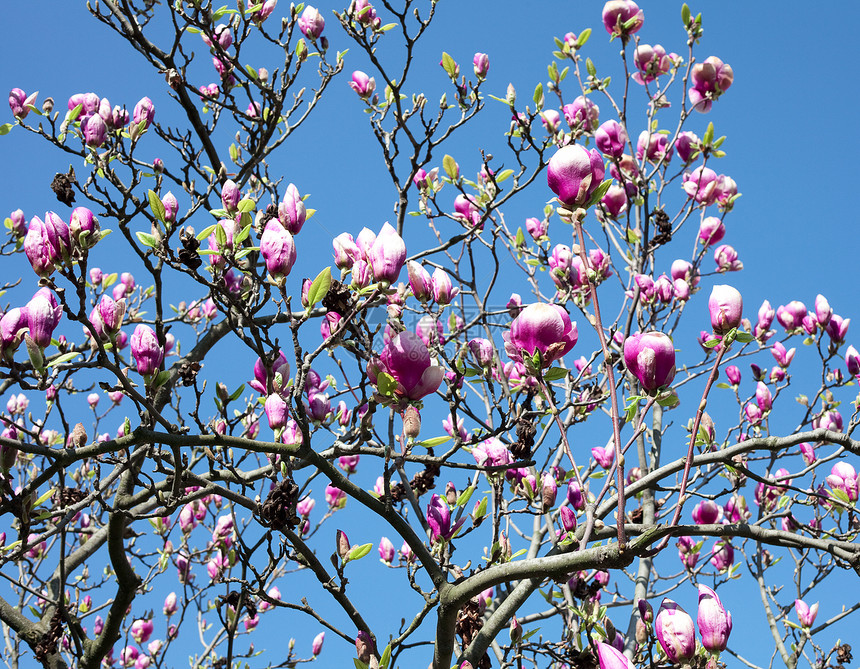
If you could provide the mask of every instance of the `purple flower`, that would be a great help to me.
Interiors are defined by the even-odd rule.
[[[848,372],[851,376],[856,376],[860,375],[860,354],[854,346],[851,345],[846,349],[845,360]]]
[[[636,155],[639,161],[646,159],[650,162],[657,163],[665,161],[667,163],[671,160],[673,153],[673,148],[666,134],[659,132],[653,132],[646,130],[639,134],[637,142]]]
[[[613,158],[618,159],[623,155],[628,138],[623,126],[618,121],[610,120],[603,123],[595,132],[595,142],[598,149],[603,153]]]
[[[547,219],[540,220],[540,219],[534,217],[526,218],[526,228],[529,234],[535,241],[539,241],[547,235],[549,223]]]
[[[743,306],[742,296],[734,287],[726,285],[714,285],[708,304],[713,329],[716,334],[723,334],[739,326],[742,318]]]
[[[318,656],[321,652],[323,645],[325,636],[325,632],[321,632],[314,637],[312,644],[312,653],[314,657]]]
[[[407,269],[410,287],[415,298],[422,302],[426,302],[433,297],[433,286],[431,277],[429,273],[422,265],[415,261],[407,261]]]
[[[474,72],[478,79],[485,79],[490,65],[488,54],[478,52],[474,54],[473,60]]]
[[[472,449],[472,454],[479,466],[494,467],[512,464],[514,461],[513,457],[508,448],[497,438],[490,438],[480,443]]]
[[[97,330],[101,329],[102,333],[109,336],[117,333],[122,325],[123,319],[126,309],[126,303],[124,299],[115,301],[105,293],[92,313],[98,322],[93,323]]]
[[[601,183],[605,174],[605,167],[599,152],[595,148],[589,151],[579,145],[567,145],[558,150],[549,161],[547,172],[547,179],[549,187],[558,197],[561,202],[568,206],[585,205]]]
[[[283,198],[278,207],[278,219],[286,230],[295,235],[300,232],[305,222],[307,213],[302,198],[295,185],[291,183],[288,185]]]
[[[702,166],[694,169],[692,172],[684,174],[683,183],[684,190],[689,197],[695,199],[696,202],[705,206],[709,206],[716,202],[716,185],[717,175],[712,169]]]
[[[350,88],[362,99],[367,100],[372,96],[376,86],[375,79],[362,71],[354,71],[352,75],[352,79],[349,83]]]
[[[665,74],[671,70],[673,63],[672,56],[666,54],[665,50],[660,44],[652,46],[647,44],[641,44],[636,49],[634,53],[634,63],[639,72],[634,73],[632,78],[641,85],[652,82],[658,77]]]
[[[701,242],[707,247],[719,243],[723,238],[725,234],[725,226],[721,219],[714,217],[707,217],[701,221],[698,237]]]
[[[693,621],[683,608],[672,600],[665,598],[655,619],[655,630],[658,641],[672,664],[680,665],[688,663],[695,653],[696,644],[695,629]]]
[[[228,180],[222,185],[221,196],[221,200],[224,207],[229,213],[234,214],[237,212],[237,207],[241,197],[241,191],[237,184],[232,180]]]
[[[150,98],[144,96],[136,105],[133,112],[133,122],[136,126],[143,122],[144,122],[144,128],[148,128],[153,121],[155,112],[154,105]]]
[[[131,351],[136,363],[138,373],[144,376],[152,375],[158,371],[164,356],[164,352],[158,341],[155,332],[147,325],[139,324],[132,335],[131,340]]]
[[[598,642],[597,647],[599,665],[600,669],[636,669],[631,661],[620,651],[608,643]],[[611,0],[607,5],[614,4],[617,2],[624,2],[624,0]],[[604,17],[606,11],[604,9]]]
[[[571,128],[581,127],[585,133],[590,133],[598,128],[599,122],[599,107],[585,96],[579,96],[571,103],[564,105],[563,110],[566,121]]]
[[[791,301],[788,305],[780,306],[776,311],[776,319],[784,327],[787,332],[792,333],[799,330],[802,326],[803,320],[807,314],[807,308],[801,301]]]
[[[50,345],[53,332],[59,323],[62,313],[62,309],[51,291],[47,287],[39,289],[23,309],[21,316],[27,323],[30,336],[37,346],[43,349]]]
[[[373,272],[374,280],[378,282],[386,282],[390,284],[395,283],[406,260],[406,246],[403,240],[394,228],[386,222],[367,252],[367,259]]]
[[[456,522],[452,528],[451,523],[451,512],[445,499],[434,493],[427,507],[427,522],[430,527],[431,533],[431,542],[436,543],[440,541],[450,541],[465,520],[464,518]]]
[[[23,120],[29,113],[28,105],[34,105],[38,92],[33,93],[28,97],[22,89],[16,88],[12,88],[9,94],[9,105],[14,117],[19,120]]]
[[[624,344],[623,351],[625,363],[628,369],[639,381],[644,391],[651,395],[660,388],[669,385],[674,378],[676,370],[674,345],[670,337],[660,332],[649,332],[629,336]]]
[[[476,338],[468,341],[468,346],[478,366],[483,369],[487,369],[492,366],[494,358],[494,347],[490,340],[483,338]]]
[[[591,449],[592,456],[603,469],[609,469],[613,464],[615,453],[614,445],[611,443],[604,447],[597,446]]]
[[[24,243],[24,251],[33,269],[39,277],[48,277],[55,271],[56,265],[62,262],[58,246],[56,242],[56,234],[49,231],[46,225],[38,216],[34,216],[30,221]]]
[[[616,185],[611,185],[601,201],[608,213],[614,218],[625,212],[627,208],[627,193],[623,187]]]
[[[442,368],[432,364],[427,347],[418,335],[406,330],[387,341],[380,356],[373,358],[368,366],[367,371],[372,383],[378,384],[380,374],[384,373],[393,378],[396,383],[394,394],[402,399],[416,401],[437,390],[444,375]]]
[[[710,562],[719,572],[725,572],[733,565],[734,559],[734,550],[728,540],[724,540],[715,544]]]
[[[87,146],[97,148],[102,146],[106,142],[107,127],[103,119],[98,115],[92,115],[80,121],[82,128],[84,137],[84,141]]]
[[[435,300],[439,305],[444,306],[449,304],[459,292],[459,287],[453,287],[450,277],[442,268],[437,268],[434,272],[431,279],[433,296]]]
[[[286,402],[278,393],[272,393],[267,398],[265,402],[265,412],[269,422],[270,428],[276,432],[282,429],[286,426],[288,415],[288,407]]]
[[[697,622],[703,646],[710,652],[715,653],[725,650],[732,628],[732,614],[724,608],[717,594],[711,588],[700,584],[698,588],[699,592],[699,600]]]
[[[711,56],[693,66],[691,73],[692,87],[688,90],[690,102],[694,109],[700,112],[708,112],[711,108],[713,101],[719,98],[733,84],[733,71],[731,67],[715,56]]]
[[[314,41],[319,38],[322,33],[325,26],[325,21],[319,12],[315,7],[308,5],[304,10],[298,22],[301,31],[309,40]]]
[[[810,607],[802,599],[795,599],[795,610],[799,621],[804,628],[811,628],[817,616],[819,605],[818,601]]]
[[[701,139],[692,132],[686,131],[680,133],[675,142],[675,149],[677,150],[679,158],[686,164],[691,160],[695,152],[701,149]]]
[[[825,329],[834,344],[840,345],[844,342],[850,323],[850,319],[845,319],[833,313]]]
[[[381,537],[378,550],[381,561],[388,565],[391,564],[395,556],[395,549],[391,541],[386,537]]]
[[[833,465],[831,470],[831,474],[826,477],[826,482],[832,489],[841,491],[847,495],[850,502],[857,502],[860,491],[857,474],[853,466],[846,462],[840,461]]]
[[[296,261],[297,254],[293,236],[277,221],[271,218],[268,222],[260,239],[260,251],[265,261],[267,269],[275,281],[282,285]]]
[[[614,37],[621,37],[625,39],[630,35],[638,31],[644,23],[644,15],[636,3],[631,0],[609,0],[604,6],[602,13],[602,21],[607,32]],[[601,669],[605,669],[601,664]]]
[[[694,507],[692,514],[693,521],[698,525],[715,524],[719,522],[723,516],[723,510],[718,503],[709,500],[703,500]]]
[[[566,311],[558,305],[542,303],[538,303],[527,306],[514,320],[509,331],[503,334],[505,341],[505,349],[509,357],[516,362],[524,363],[524,354],[532,358],[539,352],[542,366],[547,367],[570,351],[576,343],[578,336],[576,324],[572,323]]]

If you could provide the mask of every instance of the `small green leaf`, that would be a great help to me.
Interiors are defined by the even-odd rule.
[[[431,448],[443,444],[451,440],[451,436],[441,436],[423,440],[416,443],[422,447]]]
[[[331,267],[325,267],[317,276],[312,283],[308,291],[308,298],[309,308],[312,307],[322,300],[328,292],[331,285]]]
[[[387,669],[389,663],[391,659],[391,646],[389,643],[385,648],[380,659],[379,663],[380,669]]]
[[[368,543],[363,545],[359,546],[352,547],[347,557],[347,561],[353,561],[358,560],[364,557],[369,554],[373,547],[373,543]]]
[[[456,63],[452,57],[446,52],[443,52],[442,59],[442,66],[445,71],[451,79],[456,79],[458,72],[457,73],[458,68]]]
[[[539,82],[536,87],[533,94],[533,100],[538,110],[542,109],[544,105],[544,96],[542,83]]]
[[[218,224],[216,223],[204,228],[201,232],[196,235],[196,239],[199,241],[203,241],[207,239],[212,233],[215,229]]]
[[[588,74],[592,77],[596,77],[596,69],[591,59],[587,57],[586,62],[586,67]]]
[[[586,205],[586,208],[594,205],[602,199],[606,194],[608,190],[612,183],[612,179],[606,180],[601,183],[594,192]]]
[[[714,348],[718,346],[721,342],[721,340],[717,339],[711,339],[713,340],[706,341],[703,345],[707,348]]]
[[[368,665],[356,658],[353,658],[354,664],[356,669],[368,669]]]
[[[226,209],[222,208],[218,209],[210,210],[210,214],[214,217],[220,219],[227,217],[228,213]]]
[[[34,502],[33,507],[34,509],[42,504],[54,494],[55,489],[51,488],[51,489],[42,495]]]
[[[398,25],[394,23],[390,23],[383,26],[379,29],[382,32],[386,32],[396,27]]]
[[[446,154],[443,159],[443,168],[448,176],[453,180],[456,180],[459,176],[459,169],[457,164],[453,157]]]
[[[754,337],[750,333],[743,331],[737,331],[735,339],[741,343],[745,343],[753,341]]]
[[[255,208],[256,204],[251,198],[245,198],[238,203],[238,211],[242,213],[247,213],[253,211]]]
[[[590,36],[592,31],[590,28],[585,28],[580,34],[576,42],[576,47],[580,48],[584,46],[588,40]]]
[[[516,247],[521,247],[525,245],[525,237],[523,231],[521,227],[519,227],[516,234],[515,243]]]
[[[219,222],[215,228],[215,232],[216,242],[219,249],[225,248],[227,244],[227,239],[226,232],[223,227]]]
[[[486,515],[487,509],[487,497],[484,497],[474,512],[474,516],[475,520],[482,518]]]
[[[690,24],[691,16],[691,12],[689,6],[685,3],[683,3],[681,11],[682,17],[682,21],[685,28],[687,28]]]
[[[252,226],[249,222],[234,238],[234,244],[238,245],[245,241],[248,237]]]
[[[548,370],[544,373],[543,377],[545,381],[553,381],[558,380],[567,376],[569,372],[569,370],[559,367],[553,367]]]
[[[706,146],[710,145],[713,140],[714,131],[714,127],[713,122],[710,122],[707,128],[703,138],[703,144]]]
[[[75,108],[68,113],[67,118],[70,124],[75,122],[78,117],[83,109],[83,104],[78,104]]]
[[[158,221],[163,223],[165,220],[165,208],[159,196],[152,190],[148,190],[148,198],[153,215]]]
[[[465,490],[461,492],[457,500],[456,505],[457,507],[461,507],[468,503],[469,500],[476,489],[476,486],[468,486]]]
[[[397,387],[397,381],[389,374],[385,372],[382,372],[377,375],[377,388],[380,393],[385,396],[391,395]]]
[[[6,124],[0,125],[0,136],[8,134],[12,129],[14,127],[13,124],[8,123],[4,123]]]
[[[716,384],[717,389],[718,388],[725,389],[730,389],[732,386],[724,382],[720,382]]]
[[[152,248],[156,248],[158,245],[158,241],[157,237],[149,233],[139,231],[135,234],[142,245]]]
[[[514,170],[510,169],[507,169],[496,175],[495,180],[497,183],[501,183],[508,179],[514,174]]]

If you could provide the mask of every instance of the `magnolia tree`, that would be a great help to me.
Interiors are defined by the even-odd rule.
[[[718,667],[724,660],[824,667],[851,662],[851,650],[830,628],[857,608],[834,606],[817,622],[819,592],[841,571],[860,571],[853,407],[860,354],[845,342],[849,324],[819,294],[813,304],[745,306],[730,277],[743,266],[729,240],[738,186],[718,169],[722,141],[709,121],[734,81],[731,65],[697,51],[703,20],[683,5],[674,52],[644,42],[646,18],[632,0],[608,1],[596,29],[558,37],[546,81],[526,97],[512,86],[488,88],[489,56],[478,52],[466,67],[442,52],[447,91],[416,90],[413,71],[437,66],[414,59],[437,4],[359,0],[324,17],[315,7],[252,2],[217,9],[209,2],[93,1],[89,11],[165,77],[165,112],[145,96],[135,105],[113,105],[95,92],[73,93],[66,104],[16,88],[10,92],[11,122],[1,128],[50,146],[73,166],[55,177],[47,213],[13,211],[2,253],[27,271],[8,288],[0,329],[3,550],[0,609],[7,666],[83,667],[293,666],[314,660],[365,667]],[[273,162],[296,128],[325,104],[328,85],[342,86],[356,53],[373,69],[352,72],[353,114],[364,112],[394,193],[390,220],[315,231],[306,197]],[[475,149],[456,144],[457,131],[494,106],[511,119],[493,141]],[[587,57],[589,40],[613,39],[622,56],[612,80]],[[753,598],[769,636],[730,633],[746,598]],[[504,217],[514,196],[537,214],[521,222]],[[481,157],[478,175],[462,173],[457,161]],[[801,380],[791,376],[796,352],[809,371]],[[648,102],[644,114],[631,103],[642,89]],[[337,192],[312,197],[322,212]],[[291,272],[299,257],[315,279]]]

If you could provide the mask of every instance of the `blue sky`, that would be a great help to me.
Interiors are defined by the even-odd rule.
[[[703,3],[690,8],[704,13],[704,37],[697,52],[700,57],[716,55],[734,68],[735,82],[710,114],[694,117],[688,128],[701,135],[710,120],[727,140],[722,148],[729,154],[715,168],[733,177],[743,195],[727,220],[727,241],[737,249],[746,269],[730,279],[743,293],[750,318],[765,297],[776,307],[796,298],[811,306],[817,292],[825,293],[837,314],[857,317],[858,250],[852,181],[859,148],[855,120],[858,94],[854,84],[855,36],[860,10],[854,3],[819,4],[794,1],[782,3]],[[319,211],[298,240],[300,258],[291,280],[314,275],[329,258],[329,238],[345,230],[356,234],[364,225],[376,230],[391,216],[393,198],[358,100],[346,84],[352,69],[371,70],[353,47],[343,74],[330,91],[331,97],[272,161],[272,168],[312,197],[307,204]],[[592,26],[594,32],[586,50],[601,74],[618,75],[618,42],[609,43],[600,23],[601,2],[544,2],[530,8],[515,2],[443,2],[438,6],[438,18],[416,56],[414,87],[434,100],[451,87],[437,62],[446,50],[468,71],[474,51],[488,52],[491,64],[484,92],[502,96],[511,81],[525,100],[538,80],[546,82],[546,67],[552,59],[553,37]],[[89,17],[83,4],[52,0],[34,6],[16,2],[3,9],[7,31],[0,45],[0,91],[16,87],[53,96],[61,110],[70,94],[92,90],[131,109],[137,100],[163,87],[163,80],[111,33]],[[0,140],[5,159],[0,164],[0,215],[21,207],[28,217],[59,207],[48,187],[55,172],[66,171],[70,160],[17,129]],[[481,148],[500,153],[510,114],[505,106],[488,100],[487,119],[477,130],[460,133],[444,150],[457,158],[465,175],[477,172]],[[642,4],[646,17],[641,39],[684,54],[679,2]],[[511,222],[537,215],[551,195],[542,180],[505,210]],[[353,585],[368,597],[378,589],[380,574],[375,552],[356,568]],[[25,284],[8,299],[27,300],[36,287],[27,265],[4,259],[3,280],[22,275]],[[346,46],[329,6],[321,6],[332,51]],[[381,628],[398,625],[400,612],[378,612]],[[171,118],[169,102],[158,92],[158,119]],[[349,649],[330,645],[328,660],[350,657]],[[691,587],[684,605],[692,612],[695,600]],[[306,646],[316,629],[301,629]],[[634,89],[634,106],[643,102],[642,92]],[[104,259],[105,270],[124,270]],[[666,270],[675,256],[661,257]],[[639,133],[634,113],[631,134]],[[287,11],[283,0],[275,14]],[[741,579],[736,594],[748,585]],[[234,370],[244,380],[247,370]]]

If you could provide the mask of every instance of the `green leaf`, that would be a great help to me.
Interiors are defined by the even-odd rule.
[[[683,3],[681,11],[682,17],[682,21],[685,28],[689,26],[691,18],[691,12],[689,6],[685,3]]]
[[[358,560],[364,557],[369,554],[373,547],[373,543],[368,543],[363,545],[359,546],[352,547],[347,557],[347,561],[353,561]]]
[[[446,52],[443,52],[442,59],[442,66],[445,71],[452,80],[457,78],[457,65],[453,58]]]
[[[514,560],[518,557],[527,553],[527,549],[523,548],[511,555],[510,560]]]
[[[544,105],[544,96],[542,83],[539,82],[536,87],[533,94],[533,100],[538,110],[542,109]]]
[[[586,67],[588,74],[592,77],[596,77],[596,69],[591,59],[587,57],[586,62]]]
[[[743,331],[738,331],[736,334],[735,339],[740,342],[745,343],[749,342],[754,340],[754,337],[750,333]]]
[[[521,227],[519,227],[516,234],[515,243],[516,247],[521,247],[525,245],[525,239],[523,231]]]
[[[419,445],[428,448],[432,448],[439,445],[443,444],[451,440],[451,436],[441,436],[423,440],[416,443]]]
[[[612,179],[606,180],[601,183],[594,192],[586,205],[586,208],[590,207],[594,205],[602,199],[606,194],[608,190],[612,183]]]
[[[733,386],[731,386],[724,382],[720,382],[716,384],[716,388],[729,389]]]
[[[446,154],[443,159],[443,168],[448,176],[453,180],[456,180],[459,176],[459,169],[457,164],[455,160],[451,156]]]
[[[356,669],[368,669],[368,665],[356,658],[353,658],[354,664]]]
[[[722,341],[718,339],[715,339],[704,342],[704,346],[707,348],[714,348],[718,346],[721,342]]]
[[[216,223],[204,228],[201,232],[196,235],[196,239],[199,241],[203,241],[207,239],[212,233],[215,229],[218,224]]]
[[[487,497],[484,497],[478,506],[474,513],[474,517],[476,520],[482,518],[486,515],[487,509]]]
[[[710,145],[713,140],[714,131],[714,127],[713,122],[710,122],[707,128],[703,138],[703,144],[706,146]]]
[[[139,231],[135,234],[142,245],[152,248],[156,248],[158,245],[158,238],[152,234]]]
[[[234,244],[238,245],[245,241],[248,238],[252,225],[249,222],[234,238]],[[238,253],[237,256],[238,259]]]
[[[0,125],[0,136],[8,134],[12,129],[14,127],[13,124],[8,123],[4,123],[6,124]]]
[[[387,669],[389,663],[391,659],[391,646],[389,643],[385,648],[380,659],[379,663],[380,669]]]
[[[222,208],[214,209],[209,212],[213,217],[220,219],[228,217],[228,213],[226,209]]]
[[[501,183],[508,179],[514,174],[514,170],[510,169],[507,169],[496,175],[495,180],[497,183]]]
[[[160,222],[165,223],[165,208],[159,196],[152,190],[148,190],[148,196],[149,204],[154,217]]]
[[[386,32],[396,27],[398,25],[394,23],[390,23],[383,26],[379,29],[382,32]]]
[[[312,307],[322,300],[328,292],[331,285],[331,267],[325,267],[317,276],[312,283],[308,291],[308,298],[309,308]]]
[[[215,229],[216,242],[219,249],[223,249],[227,244],[227,239],[226,232],[223,227],[220,223],[217,223]]]
[[[590,28],[585,28],[580,34],[576,42],[576,47],[579,48],[583,47],[587,42],[590,36],[592,31]]]
[[[472,495],[476,489],[476,486],[471,485],[461,492],[457,500],[456,505],[458,507],[465,506],[468,502]]]
[[[380,393],[385,396],[391,395],[397,387],[397,381],[389,374],[385,372],[382,372],[377,375],[377,388]]]
[[[640,241],[640,234],[635,230],[630,227],[627,231],[627,239],[628,243],[634,244]]]
[[[75,122],[78,117],[83,109],[83,104],[78,104],[75,108],[68,113],[67,118],[70,124]]]
[[[253,211],[255,208],[256,204],[251,198],[245,198],[238,203],[238,211],[242,213],[247,213]]]
[[[544,373],[543,377],[545,381],[554,381],[559,379],[564,378],[569,374],[569,370],[559,367],[553,367],[548,370]]]

